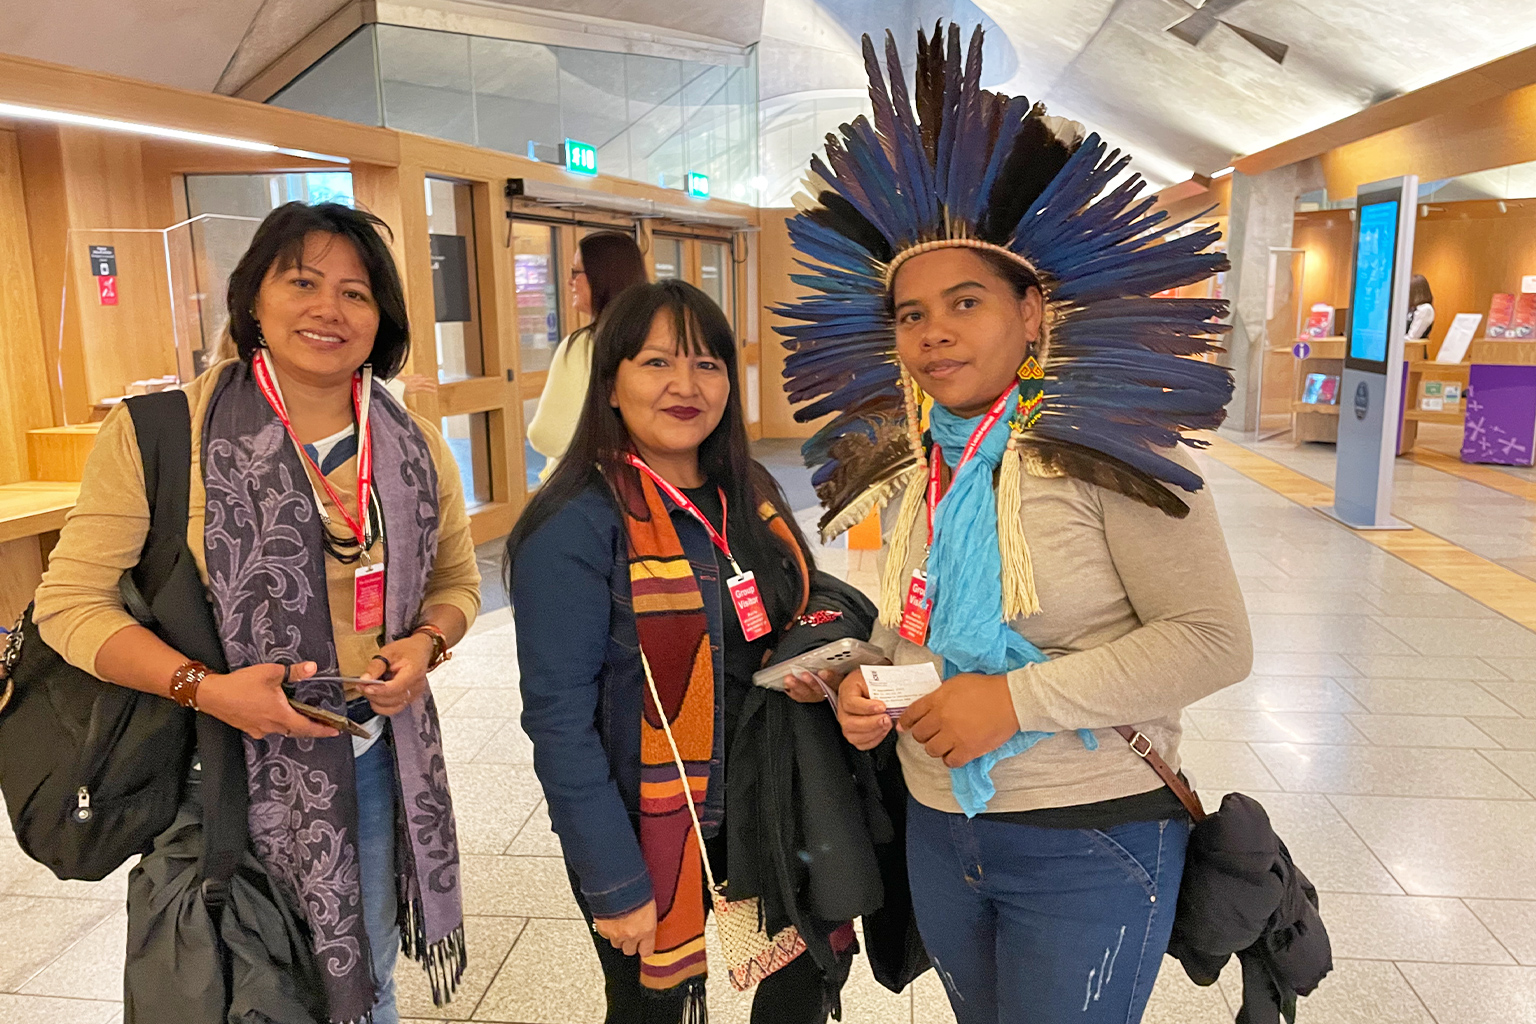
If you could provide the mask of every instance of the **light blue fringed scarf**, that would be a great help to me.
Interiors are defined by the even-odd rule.
[[[1029,663],[1045,662],[1049,658],[1003,620],[1002,570],[993,475],[1002,459],[1009,436],[1008,416],[994,423],[972,459],[954,474],[949,488],[933,513],[934,536],[928,559],[927,597],[933,602],[927,647],[944,658],[944,679],[963,673],[1000,675]],[[999,761],[1025,751],[1054,733],[1022,730],[996,749],[951,772],[952,791],[968,818],[983,812],[996,790],[989,773]],[[935,403],[930,416],[931,434],[952,470],[982,416],[964,420]],[[1098,748],[1092,730],[1077,730],[1087,749]]]

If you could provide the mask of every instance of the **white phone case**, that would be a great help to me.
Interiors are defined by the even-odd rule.
[[[849,638],[834,641],[781,663],[760,670],[753,675],[754,685],[783,692],[785,676],[797,669],[814,673],[830,669],[844,674],[859,666],[883,663],[889,659],[881,649],[865,641]]]

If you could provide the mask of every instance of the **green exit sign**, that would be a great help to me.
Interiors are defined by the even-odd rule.
[[[691,197],[707,199],[710,195],[710,189],[708,177],[701,173],[689,172],[686,177],[686,191]]]
[[[568,138],[564,143],[565,159],[565,166],[568,171],[588,176],[595,176],[598,172],[597,150],[593,145]]]

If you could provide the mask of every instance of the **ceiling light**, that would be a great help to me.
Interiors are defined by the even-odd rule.
[[[1209,177],[1213,180],[1231,175],[1235,171],[1235,167],[1229,166],[1211,173]]]
[[[346,164],[351,162],[346,158],[229,137],[141,123],[0,102],[0,116],[27,120],[50,122],[124,132],[177,141],[257,152],[278,153],[326,162]]]

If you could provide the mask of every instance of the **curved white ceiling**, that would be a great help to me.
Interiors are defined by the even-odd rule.
[[[624,21],[743,44],[757,41],[763,101],[819,91],[843,92],[864,86],[858,34],[892,27],[910,56],[917,26],[941,16],[990,27],[987,85],[1030,96],[1130,147],[1142,171],[1159,184],[1223,167],[1233,155],[1252,153],[1357,111],[1377,100],[1417,88],[1536,43],[1531,0],[1217,0],[1225,22],[1289,46],[1281,66],[1233,30],[1218,24],[1195,46],[1166,32],[1202,0],[691,0],[528,0],[516,5],[493,0],[469,0],[489,9],[516,7]],[[344,4],[343,0],[56,0],[50,3],[0,3],[0,49],[4,51],[196,89],[232,92]]]

